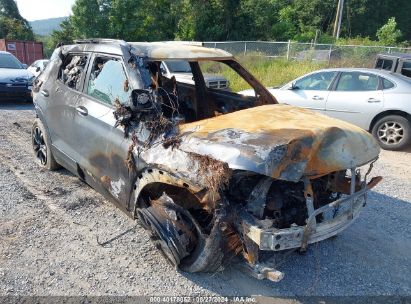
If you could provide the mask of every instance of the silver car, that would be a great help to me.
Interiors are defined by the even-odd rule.
[[[381,147],[388,150],[398,150],[403,148],[411,142],[411,80],[388,71],[369,69],[337,68],[335,69],[326,69],[313,72],[294,80],[279,88],[270,88],[269,90],[279,102],[302,107],[317,111],[332,117],[347,121],[360,127],[372,133],[378,141]],[[239,92],[245,95],[254,95],[252,90]]]
[[[49,60],[43,59],[42,60],[38,60],[32,63],[27,69],[30,73],[36,77],[44,70],[49,62]]]
[[[172,61],[163,61],[161,64],[161,69],[162,75],[168,78],[175,77],[177,82],[180,82],[189,84],[194,85],[195,83],[192,71],[190,65],[188,61],[180,60],[176,60]],[[216,89],[229,90],[229,81],[225,78],[223,76],[211,74],[203,74],[203,76],[206,86],[211,89]]]

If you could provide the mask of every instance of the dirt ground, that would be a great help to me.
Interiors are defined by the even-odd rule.
[[[384,181],[369,194],[369,202],[357,222],[338,236],[310,247],[307,255],[291,254],[276,266],[285,273],[285,278],[279,283],[260,281],[249,277],[232,266],[219,273],[211,274],[188,274],[179,271],[170,266],[152,244],[146,231],[97,193],[64,169],[55,172],[41,171],[34,161],[31,153],[30,130],[35,115],[32,104],[0,103],[0,295],[49,295],[58,296],[81,295],[232,295],[255,295],[281,297],[308,296],[328,296],[411,295],[411,147],[401,152],[383,151],[373,173],[384,177]]]

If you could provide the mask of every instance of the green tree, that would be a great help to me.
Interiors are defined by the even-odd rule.
[[[381,43],[381,44],[389,46],[394,45],[398,42],[399,39],[402,35],[401,31],[397,28],[397,23],[395,19],[395,17],[392,17],[388,19],[387,23],[382,26],[377,32],[376,35]]]
[[[49,50],[54,50],[55,47],[59,44],[72,44],[75,39],[80,38],[75,36],[75,31],[70,17],[63,21],[60,25],[60,30],[56,31],[52,31],[54,32],[50,35],[50,37],[46,42],[46,48]]]
[[[320,41],[332,42],[331,34],[335,18],[337,0],[331,0],[159,0],[155,1],[135,0],[76,0],[73,10],[73,14],[65,27],[64,33],[54,33],[52,41],[79,38],[101,37],[123,39],[129,41],[151,41],[180,39],[184,40],[213,41],[240,40],[288,40],[309,41],[315,38],[317,30],[321,32]],[[411,9],[411,0],[396,0],[397,5],[393,6],[390,0],[345,0],[341,33],[342,38],[359,37],[367,37],[376,38],[375,33],[382,26],[381,21],[393,16],[398,20],[397,28],[404,34],[404,38],[411,39],[411,19],[408,13]]]
[[[16,2],[13,0],[0,0],[0,38],[12,39],[21,40],[34,40],[34,35],[30,25],[27,20],[22,17],[19,12]]]
[[[178,24],[178,38],[185,40],[215,40],[219,41],[224,40],[234,40],[235,34],[234,30],[235,21],[239,14],[240,2],[232,0],[211,0],[207,1],[199,0],[190,0],[188,1],[184,1],[183,14]]]
[[[371,39],[375,39],[377,30],[383,26],[385,21],[391,17],[395,17],[398,27],[402,32],[405,39],[411,40],[411,16],[409,12],[411,11],[411,1],[407,0],[346,0],[346,10],[342,19],[343,29],[342,34],[346,37],[355,37],[359,36],[364,37],[370,37]]]
[[[108,13],[110,9],[111,0],[109,3],[107,0],[77,0],[72,8],[73,14],[70,19],[71,26],[74,31],[73,36],[76,38],[100,38],[107,37],[108,29]]]

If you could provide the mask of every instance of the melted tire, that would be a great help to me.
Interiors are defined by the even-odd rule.
[[[172,224],[174,227],[167,226],[163,218],[160,218],[162,214],[170,214],[168,210],[164,213],[154,210],[152,205],[146,208],[137,209],[138,216],[144,228],[149,229],[155,239],[154,242],[157,248],[161,250],[164,256],[175,266],[183,271],[192,273],[197,272],[214,272],[220,269],[223,261],[224,255],[221,249],[221,238],[222,238],[218,221],[214,225],[209,235],[203,234],[200,226],[187,210],[174,203],[165,202],[161,204],[165,207],[174,210],[179,213],[178,218],[184,219],[186,228],[181,229],[181,223],[174,221],[168,221],[168,225]],[[182,254],[182,244],[175,232],[187,230],[186,227],[195,229],[195,244],[187,247],[186,254]]]

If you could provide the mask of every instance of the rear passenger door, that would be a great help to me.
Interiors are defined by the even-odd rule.
[[[382,110],[384,98],[379,76],[375,74],[357,71],[351,71],[349,72],[341,72],[337,83],[334,90],[330,92],[326,105],[326,114],[332,117],[347,121],[368,130],[371,120]]]
[[[131,191],[131,182],[132,178],[126,165],[126,161],[131,140],[125,138],[122,126],[115,127],[116,121],[114,115],[116,99],[122,104],[128,103],[131,95],[131,89],[122,58],[117,56],[95,54],[91,61],[84,89],[76,104],[75,127],[77,142],[76,148],[81,156],[78,160],[79,170],[79,175],[83,175],[84,179],[89,183],[110,195],[126,209],[129,195]]]

